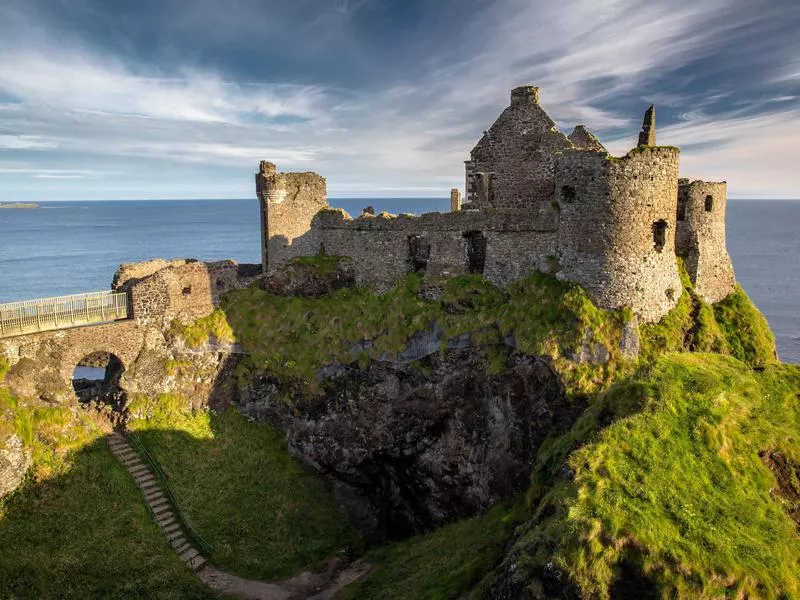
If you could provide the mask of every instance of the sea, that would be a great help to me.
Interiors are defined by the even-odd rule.
[[[241,263],[260,263],[259,204],[254,200],[183,200],[42,202],[39,209],[0,209],[0,303],[109,289],[113,275],[119,264],[156,258],[195,258],[201,260],[233,259]],[[767,318],[776,335],[780,357],[784,362],[800,363],[800,315],[797,304],[800,297],[800,235],[796,232],[800,218],[800,200],[728,200],[727,241],[738,281]],[[331,199],[331,204],[357,216],[368,204],[378,211],[419,213],[449,210],[449,198],[402,198],[364,199]]]

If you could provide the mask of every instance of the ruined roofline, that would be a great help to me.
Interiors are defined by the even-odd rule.
[[[718,185],[727,185],[727,180],[717,181],[705,180],[699,179],[679,178],[679,186],[685,187],[689,187],[697,185],[705,185],[709,184]]]

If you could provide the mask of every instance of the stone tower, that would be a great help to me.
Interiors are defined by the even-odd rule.
[[[329,207],[327,199],[326,180],[316,173],[278,173],[275,164],[261,160],[259,173],[256,174],[256,190],[260,205],[260,211],[262,242],[262,268],[265,275],[292,256],[316,253],[318,249],[310,232],[312,219],[319,211]]]
[[[727,186],[725,182],[709,182],[680,179],[679,186],[677,221],[676,252],[683,260],[697,293],[707,302],[714,303],[721,301],[733,291],[736,283],[732,263],[726,248],[726,231],[725,227],[727,196]]]
[[[560,154],[556,162],[555,183],[560,209],[558,252],[561,268],[557,277],[584,285],[598,306],[613,308],[631,307],[642,322],[656,321],[677,304],[682,290],[676,265],[675,244],[679,151],[673,148],[647,147],[637,149],[618,159],[598,151],[568,150]]]

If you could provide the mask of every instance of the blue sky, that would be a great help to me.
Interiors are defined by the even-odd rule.
[[[475,142],[507,104],[511,87],[531,83],[541,86],[541,103],[563,130],[583,122],[618,155],[634,145],[646,105],[656,103],[659,143],[682,146],[682,176],[728,181],[731,197],[800,197],[800,2],[793,0],[457,0],[2,0],[0,7],[0,200],[199,198],[251,198],[258,160],[271,159],[282,170],[314,170],[327,177],[330,196],[446,196],[450,187],[463,185],[463,163]]]

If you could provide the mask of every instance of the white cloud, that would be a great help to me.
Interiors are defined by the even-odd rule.
[[[38,179],[96,177],[79,172],[87,165],[102,175],[107,167],[119,173],[104,181],[119,187],[133,181],[144,189],[150,176],[152,196],[169,184],[184,184],[187,197],[201,195],[209,189],[208,179],[188,175],[213,170],[235,180],[229,195],[252,196],[252,172],[260,159],[274,160],[284,170],[315,170],[327,176],[332,194],[365,191],[446,195],[450,187],[463,184],[463,161],[480,135],[507,104],[510,88],[531,82],[540,86],[543,106],[565,129],[582,122],[595,132],[627,130],[629,135],[610,144],[623,152],[634,143],[642,114],[623,113],[615,107],[620,94],[663,105],[683,112],[683,123],[659,130],[659,141],[684,146],[683,165],[704,178],[728,178],[733,192],[763,189],[800,196],[800,177],[793,168],[772,168],[784,158],[768,158],[770,144],[791,156],[790,137],[800,118],[780,103],[794,102],[788,93],[764,102],[760,116],[731,115],[714,120],[707,116],[731,91],[723,89],[702,90],[695,95],[650,89],[656,75],[673,70],[713,50],[721,40],[732,43],[741,35],[756,32],[765,18],[722,0],[672,0],[644,5],[634,0],[495,0],[459,30],[447,31],[448,50],[416,66],[406,79],[370,89],[346,90],[314,85],[234,81],[220,72],[183,65],[140,64],[102,53],[77,40],[53,34],[34,22],[23,34],[3,41],[0,27],[0,97],[9,96],[18,102],[0,106],[0,131],[25,131],[25,135],[0,135],[0,148],[56,150],[71,163],[65,172],[36,171]],[[364,2],[352,0],[339,4],[350,13]],[[748,156],[748,149],[758,147],[760,156]]]
[[[23,149],[27,150],[32,149],[53,149],[58,147],[57,143],[51,140],[48,140],[38,136],[20,135],[0,135],[0,149],[14,149],[16,150]]]

